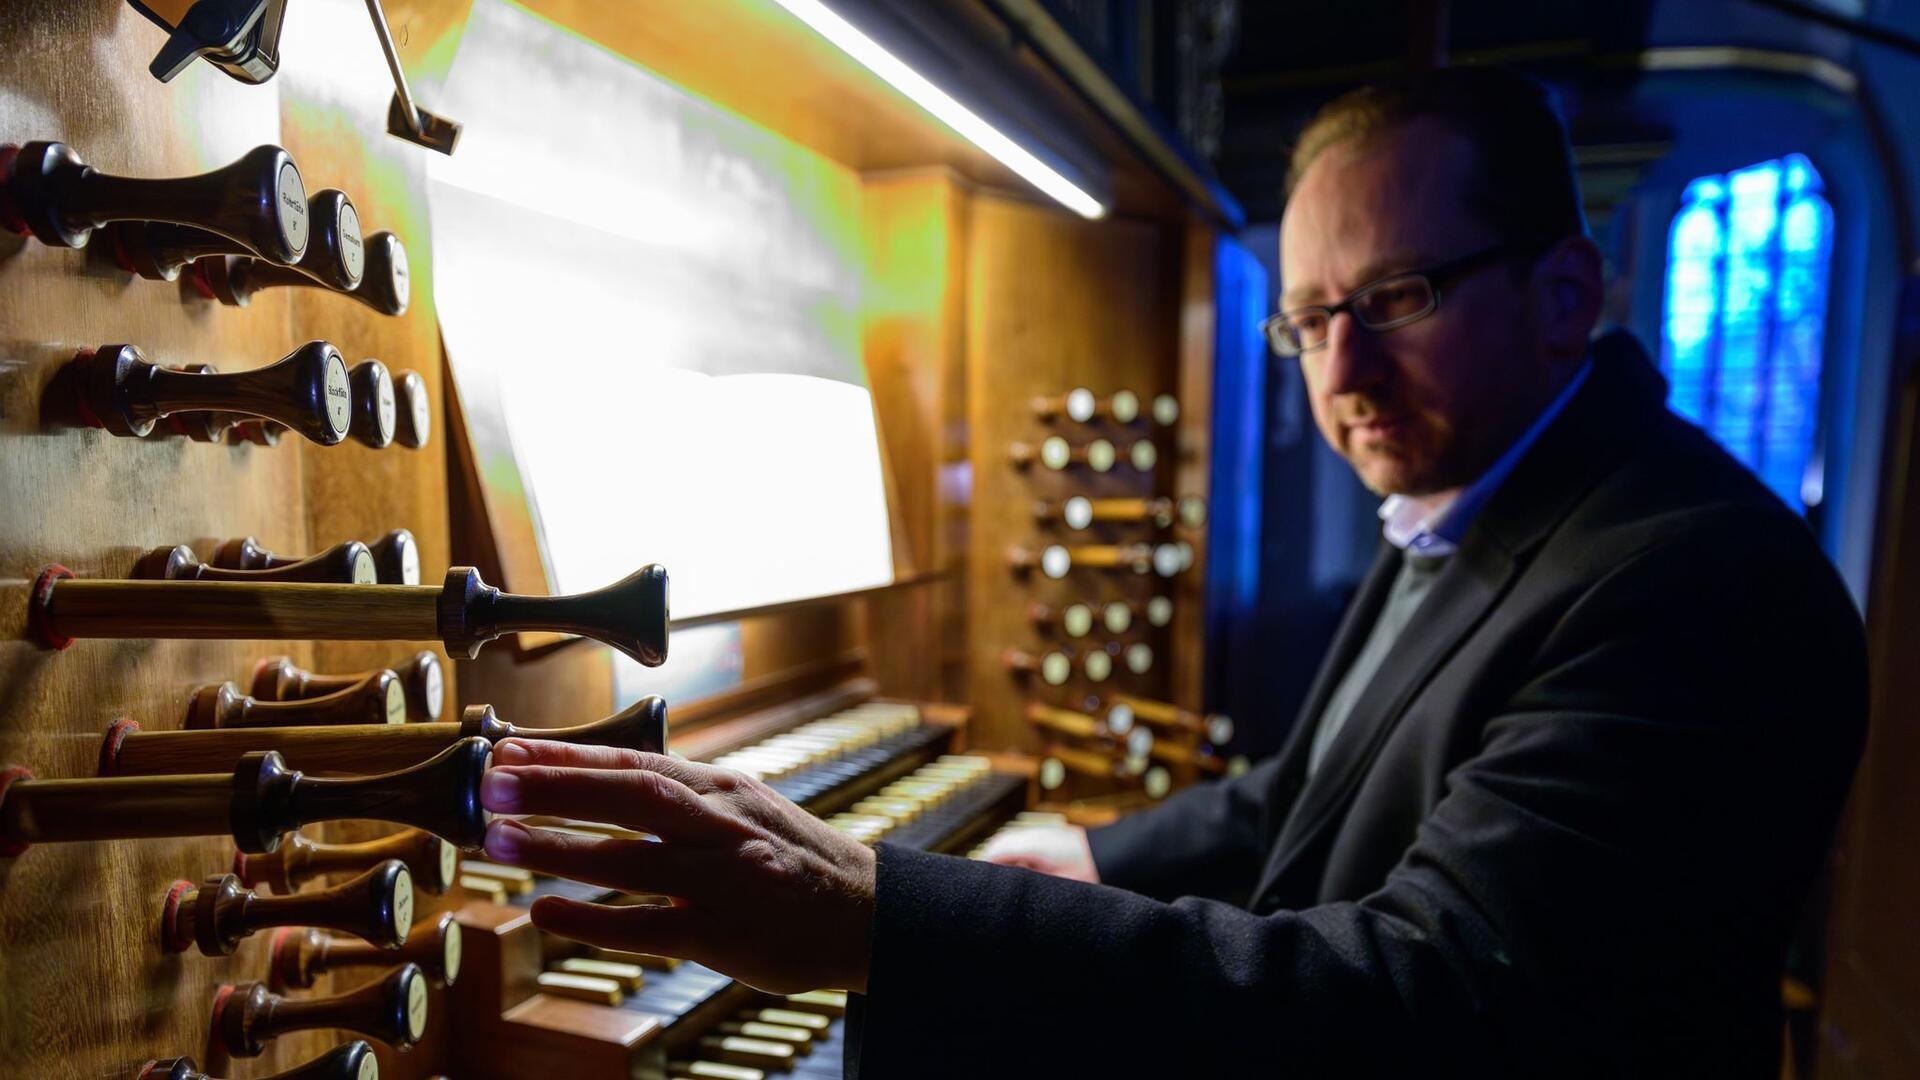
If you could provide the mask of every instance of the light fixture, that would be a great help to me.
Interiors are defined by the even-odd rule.
[[[774,0],[778,4],[963,137],[1051,197],[1088,220],[1105,217],[1106,206],[951,96],[818,0]]]

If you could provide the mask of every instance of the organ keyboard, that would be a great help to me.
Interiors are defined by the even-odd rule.
[[[540,895],[556,895],[607,903],[659,902],[466,858],[459,869],[469,900],[455,912],[468,942],[461,981],[452,990],[458,1015],[475,1020],[471,1058],[461,1075],[512,1077],[563,1059],[581,1080],[603,1077],[838,1077],[841,1071],[845,993],[823,992],[776,998],[694,963],[598,949],[542,934],[532,926],[526,908]],[[1029,777],[998,771],[987,757],[951,753],[960,715],[953,707],[872,700],[872,681],[858,678],[830,689],[714,723],[676,741],[687,756],[748,773],[853,836],[942,852],[962,853],[1025,810]],[[531,824],[580,830],[596,835],[635,835],[615,827],[587,822],[532,819]]]

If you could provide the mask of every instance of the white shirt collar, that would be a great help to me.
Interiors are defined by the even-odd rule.
[[[1413,554],[1436,557],[1453,554],[1474,517],[1541,434],[1562,411],[1590,374],[1592,363],[1589,359],[1527,430],[1477,480],[1457,493],[1425,496],[1390,495],[1378,508],[1385,538],[1396,547]]]

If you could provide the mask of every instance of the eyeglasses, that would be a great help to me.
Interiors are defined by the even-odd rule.
[[[1507,241],[1425,269],[1395,273],[1364,285],[1333,305],[1303,307],[1269,317],[1261,325],[1271,349],[1282,357],[1294,357],[1326,346],[1333,317],[1349,311],[1361,326],[1373,332],[1391,331],[1420,320],[1436,311],[1441,297],[1440,286],[1500,261],[1545,250],[1546,244]]]

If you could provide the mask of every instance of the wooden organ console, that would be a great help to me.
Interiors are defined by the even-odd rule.
[[[1,20],[0,89],[0,506],[0,973],[10,990],[0,1025],[3,1075],[338,1080],[511,1077],[562,1067],[592,1077],[839,1076],[847,995],[830,991],[775,997],[675,958],[605,953],[538,933],[525,910],[540,894],[600,895],[474,855],[486,821],[474,791],[496,740],[526,735],[675,753],[750,773],[855,838],[966,855],[998,829],[1099,820],[1225,768],[1226,741],[1200,696],[1210,342],[1204,330],[1214,233],[1144,159],[1116,157],[1127,200],[1119,220],[1089,221],[1032,201],[1020,180],[872,87],[838,85],[847,125],[895,147],[880,159],[792,114],[793,87],[738,76],[735,52],[817,88],[841,76],[790,61],[816,49],[745,1],[530,7],[679,87],[764,125],[857,192],[855,257],[868,295],[856,346],[876,414],[894,571],[890,585],[700,617],[738,627],[733,681],[674,695],[672,739],[662,697],[615,690],[614,669],[653,669],[670,655],[667,574],[641,542],[622,543],[624,580],[564,595],[544,572],[542,540],[484,439],[492,422],[443,338],[426,148],[390,135],[386,95],[316,47],[321,23],[367,30],[358,5],[296,4],[276,74],[261,87],[193,62],[164,84],[145,71],[165,37],[117,0],[12,6]],[[395,63],[434,92],[478,4],[410,4]],[[615,471],[609,497],[650,501],[648,476],[670,460]],[[68,45],[88,50],[87,80],[44,60]],[[1019,286],[1034,267],[1054,267],[1050,293]],[[87,905],[60,903],[79,882],[95,891]]]

